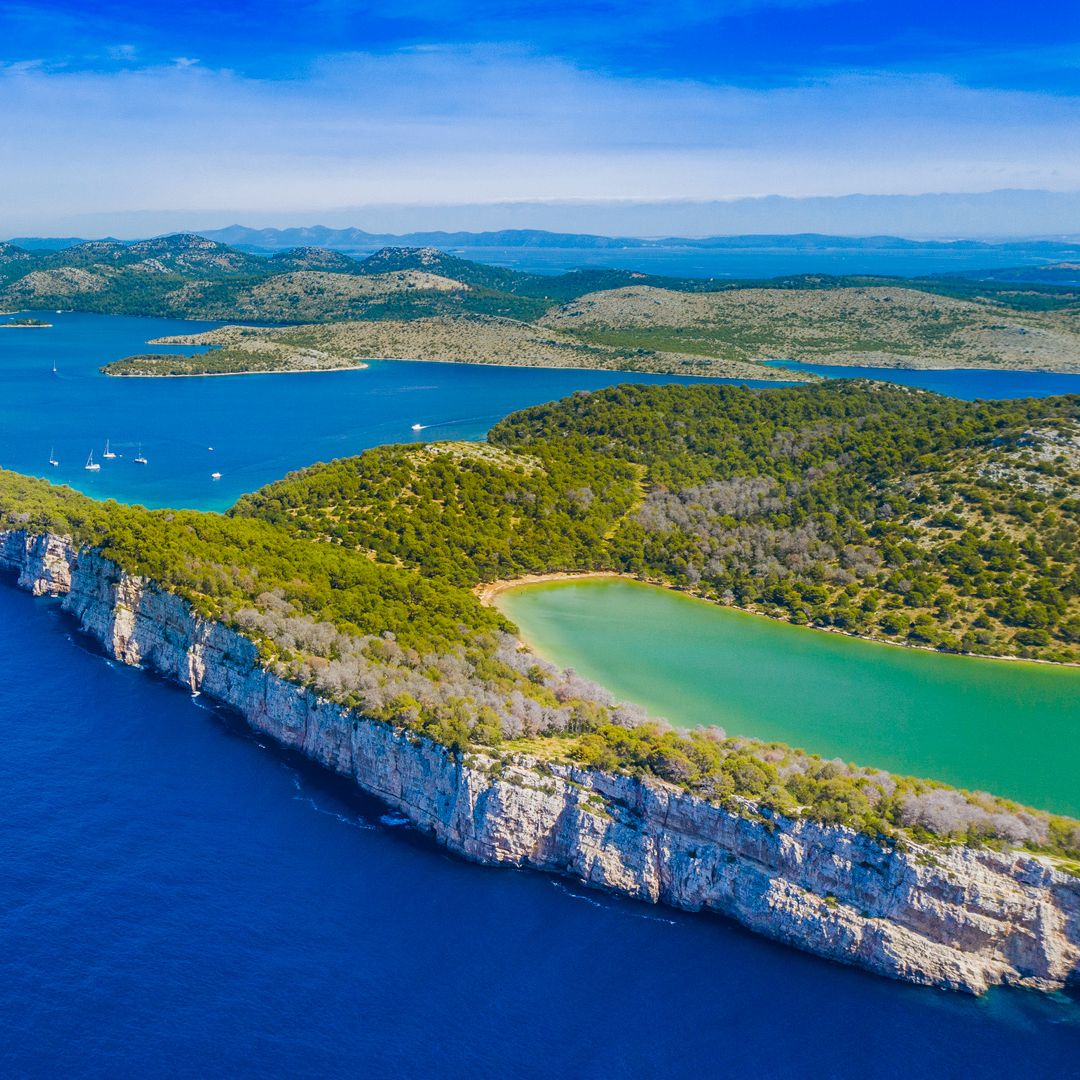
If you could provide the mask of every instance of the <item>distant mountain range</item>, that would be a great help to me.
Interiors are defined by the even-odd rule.
[[[726,235],[701,238],[675,237],[652,238],[607,236],[522,229],[475,232],[417,232],[402,234],[370,233],[357,228],[336,229],[323,226],[255,229],[237,225],[221,229],[204,231],[199,234],[246,251],[276,251],[299,247],[314,246],[342,251],[372,251],[386,246],[454,248],[517,247],[586,249],[667,248],[795,251],[856,250],[985,250],[1059,253],[1064,249],[1073,249],[1080,255],[1080,243],[1071,244],[1048,240],[995,242],[972,240],[912,240],[890,235],[847,237],[815,233]]]
[[[1080,258],[1080,243],[1067,240],[1018,240],[995,242],[968,239],[946,240],[916,240],[892,235],[844,236],[817,233],[722,235],[700,238],[674,236],[658,238],[620,237],[526,229],[471,232],[416,232],[401,234],[375,233],[356,228],[333,228],[322,226],[259,229],[236,224],[222,229],[199,231],[200,236],[248,253],[271,253],[303,248],[320,248],[338,252],[369,253],[387,247],[432,247],[444,250],[466,248],[556,248],[586,250],[680,248],[704,250],[813,252],[843,251],[978,251],[1040,253],[1055,259],[1074,254]],[[13,237],[10,244],[29,251],[60,251],[88,243],[84,238]],[[122,245],[126,242],[108,238],[99,242]],[[129,245],[146,241],[128,241]]]
[[[261,224],[285,229],[301,222],[311,222],[313,212],[336,231],[355,224],[375,236],[496,231],[532,232],[610,237],[727,237],[810,234],[850,237],[897,236],[937,240],[962,237],[990,240],[1047,238],[1056,242],[1080,242],[1080,191],[1002,189],[988,192],[902,194],[859,194],[801,197],[769,195],[710,200],[678,199],[659,200],[581,199],[485,203],[393,204],[349,205],[323,209],[284,208],[261,216]],[[190,230],[197,218],[205,231],[217,231],[250,217],[247,206],[182,209],[140,209],[59,218],[49,227],[54,235],[145,237]],[[43,225],[8,224],[24,237],[42,236]]]

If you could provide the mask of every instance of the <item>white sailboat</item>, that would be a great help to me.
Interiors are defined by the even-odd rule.
[[[54,448],[50,448],[49,465],[54,468],[59,466],[59,461],[55,457]]]
[[[93,461],[92,450],[91,450],[88,456],[87,462],[84,467],[87,471],[100,471],[101,465]]]
[[[135,463],[144,465],[148,464],[148,459],[143,455],[141,443],[140,442],[138,453],[134,460]]]
[[[105,450],[102,456],[106,459],[114,459],[117,457],[116,453],[111,451],[109,441],[107,438],[106,443]]]

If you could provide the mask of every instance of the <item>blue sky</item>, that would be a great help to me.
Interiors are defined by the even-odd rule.
[[[0,2],[0,97],[10,150],[0,176],[1,231],[52,231],[94,221],[105,231],[132,211],[193,217],[242,214],[252,224],[314,221],[356,206],[553,200],[722,199],[778,193],[786,196],[981,191],[1008,188],[1080,189],[1080,3],[844,0],[670,0],[659,3],[414,0],[351,3],[338,0],[216,4]]]

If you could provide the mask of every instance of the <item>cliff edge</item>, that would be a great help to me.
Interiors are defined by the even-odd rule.
[[[959,846],[886,845],[848,828],[772,815],[747,802],[736,813],[660,781],[540,762],[523,756],[510,763],[480,754],[459,755],[438,744],[329,702],[265,669],[251,640],[219,622],[199,619],[183,599],[125,571],[93,550],[77,550],[65,536],[0,530],[0,568],[17,573],[19,585],[37,595],[54,595],[107,653],[126,663],[146,667],[236,709],[250,725],[378,796],[450,849],[476,862],[532,867],[641,900],[725,915],[760,933],[818,955],[907,981],[979,993],[1001,983],[1053,991],[1080,979],[1080,882],[1031,853]]]

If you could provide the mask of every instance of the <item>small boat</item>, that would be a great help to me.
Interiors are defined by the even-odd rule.
[[[100,471],[101,466],[93,461],[92,450],[88,457],[87,462],[84,467],[87,471]]]
[[[117,457],[116,453],[111,451],[109,443],[109,439],[106,442],[105,450],[102,456],[106,459],[114,459]]]
[[[219,480],[222,475],[220,472],[213,472],[210,477],[214,480]]]
[[[424,427],[425,426],[419,423],[415,423],[411,426],[411,430],[418,431],[423,430]]]
[[[49,465],[54,468],[59,466],[59,461],[55,457],[54,448],[50,448]]]
[[[148,460],[143,454],[141,444],[139,444],[139,448],[137,456],[133,459],[135,463],[144,465],[148,464]]]

